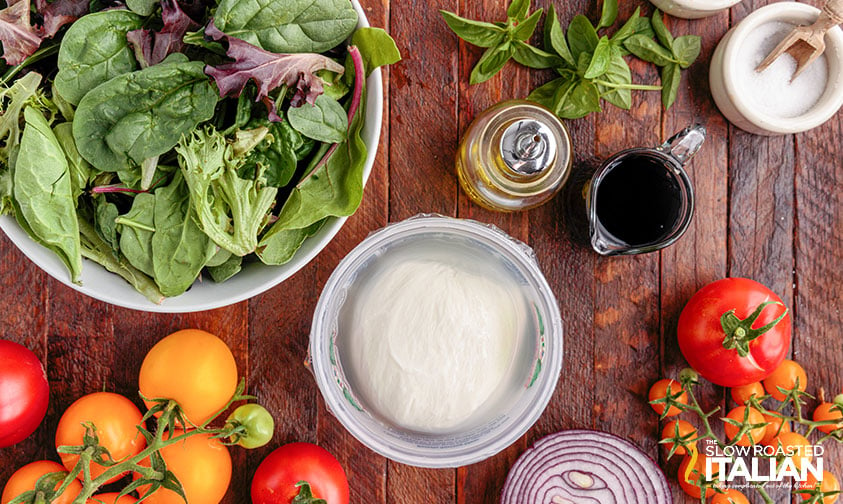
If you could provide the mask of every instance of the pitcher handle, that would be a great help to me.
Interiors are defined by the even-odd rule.
[[[691,159],[701,148],[706,138],[706,130],[704,126],[700,124],[695,124],[684,129],[676,134],[663,144],[656,149],[665,152],[673,157],[683,166],[687,164]]]

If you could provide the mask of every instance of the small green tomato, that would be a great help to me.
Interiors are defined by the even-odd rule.
[[[265,408],[258,404],[251,403],[242,405],[235,409],[227,419],[225,424],[234,431],[229,437],[230,442],[248,449],[258,448],[267,444],[272,438],[274,431],[274,419]]]

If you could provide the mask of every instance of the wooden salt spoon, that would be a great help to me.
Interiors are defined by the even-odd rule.
[[[785,39],[780,42],[756,68],[756,72],[762,72],[780,56],[787,51],[797,62],[797,68],[791,79],[791,82],[810,64],[825,51],[825,42],[824,37],[826,32],[843,21],[843,0],[828,0],[824,6],[815,23],[809,26],[799,26],[793,29]]]

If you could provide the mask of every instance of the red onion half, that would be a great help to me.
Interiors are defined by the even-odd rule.
[[[587,430],[569,430],[546,436],[537,442],[518,459],[509,473],[502,492],[501,504],[672,504],[672,499],[666,479],[657,465],[635,445],[621,438],[607,433]]]

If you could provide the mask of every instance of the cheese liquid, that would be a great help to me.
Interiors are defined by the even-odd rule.
[[[517,337],[525,318],[524,302],[517,284],[500,267],[442,248],[426,251],[417,247],[405,247],[369,268],[359,288],[349,294],[345,305],[342,338],[345,371],[355,381],[355,390],[367,407],[394,424],[414,431],[443,432],[456,427],[468,420],[503,387],[517,350]]]

